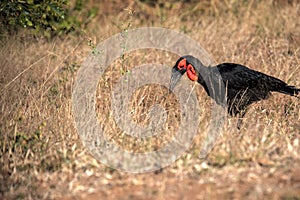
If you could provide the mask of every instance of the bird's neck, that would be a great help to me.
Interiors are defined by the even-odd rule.
[[[210,93],[208,87],[204,78],[203,79],[203,74],[208,76],[207,72],[204,72],[205,71],[207,70],[201,70],[201,71],[205,73],[202,73],[198,71],[197,72],[198,74],[197,75],[198,77],[197,82],[202,85],[208,95],[210,96]]]

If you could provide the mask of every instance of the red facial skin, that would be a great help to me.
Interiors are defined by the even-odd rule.
[[[177,68],[180,70],[186,69],[186,72],[189,79],[193,81],[197,81],[198,80],[197,73],[195,71],[194,67],[190,64],[187,65],[186,60],[187,59],[182,59],[178,64]]]

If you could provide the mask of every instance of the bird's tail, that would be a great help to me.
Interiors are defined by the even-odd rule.
[[[297,96],[300,92],[300,89],[295,87],[296,86],[291,86],[287,85],[283,87],[277,92],[279,92],[293,96]]]

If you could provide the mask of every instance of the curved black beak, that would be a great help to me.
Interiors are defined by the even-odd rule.
[[[172,91],[173,91],[173,90],[178,82],[179,82],[180,79],[183,74],[183,73],[178,70],[174,67],[173,66],[172,73],[170,83],[169,90]]]

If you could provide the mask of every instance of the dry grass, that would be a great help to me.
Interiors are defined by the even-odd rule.
[[[299,99],[275,93],[269,100],[257,103],[251,107],[241,131],[235,129],[235,119],[228,119],[223,132],[215,147],[206,160],[199,160],[197,156],[201,148],[202,132],[208,125],[209,107],[210,101],[200,86],[195,87],[203,114],[199,128],[199,135],[188,152],[174,163],[160,172],[134,175],[114,170],[96,161],[83,147],[75,129],[72,114],[71,93],[77,70],[85,57],[92,51],[85,36],[70,36],[55,39],[49,43],[26,36],[26,32],[15,35],[3,35],[0,47],[0,89],[1,93],[0,102],[1,109],[0,120],[0,199],[106,199],[201,199],[205,198],[292,199],[300,199],[300,150],[299,146],[300,132],[300,108]],[[110,36],[126,29],[144,26],[160,26],[183,32],[198,41],[215,58],[216,62],[236,62],[277,77],[293,85],[300,86],[300,3],[296,1],[224,1],[207,1],[184,3],[166,3],[159,0],[157,4],[145,3],[137,1],[119,1],[115,4],[108,1],[94,4],[100,7],[100,13],[91,23],[87,32],[93,42],[97,43]],[[109,123],[106,131],[121,147],[139,152],[159,148],[165,140],[171,136],[176,127],[178,107],[177,102],[171,94],[161,101],[166,89],[156,86],[150,86],[139,90],[133,95],[131,104],[133,120],[143,124],[148,124],[147,109],[154,103],[160,103],[170,110],[165,131],[162,137],[153,138],[148,141],[137,141],[123,135],[113,122],[104,116],[108,116],[109,93],[115,82],[112,77],[117,78],[121,76],[120,68],[125,66],[127,70],[143,63],[156,62],[172,66],[178,57],[167,52],[155,51],[138,51],[124,56],[126,60],[119,60],[110,67],[99,82],[97,106],[100,121]],[[140,98],[144,98],[143,104],[137,104]],[[130,14],[127,8],[133,9],[134,13]]]

